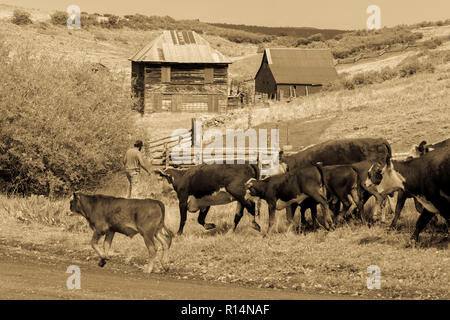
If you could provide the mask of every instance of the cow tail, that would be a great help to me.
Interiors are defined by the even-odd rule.
[[[323,168],[322,162],[318,162],[316,163],[312,163],[312,165],[316,167],[318,170],[320,174],[321,178],[321,184],[325,187],[327,187],[325,181],[324,177]]]
[[[257,179],[258,181],[260,177],[260,170],[257,164],[250,164],[250,166],[252,169],[254,173],[253,178]]]
[[[161,234],[168,248],[170,248],[172,240],[173,236],[174,238],[174,234],[165,224],[165,208],[164,204],[160,201],[158,201],[158,205],[160,206],[162,215],[161,218],[160,224],[158,228],[157,234]]]

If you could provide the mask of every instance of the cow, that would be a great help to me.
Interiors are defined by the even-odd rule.
[[[237,201],[237,207],[234,220],[234,232],[243,215],[244,207],[253,217],[252,226],[255,230],[260,231],[260,227],[255,220],[255,203],[250,199],[245,199],[245,182],[252,178],[259,178],[260,172],[256,164],[203,164],[187,169],[181,169],[169,168],[162,170],[155,170],[155,173],[167,179],[176,192],[179,200],[180,222],[178,235],[182,234],[186,220],[187,215],[187,211],[194,212],[200,211],[198,218],[198,223],[208,230],[216,228],[213,223],[206,223],[205,219],[211,206],[226,204],[232,202]]]
[[[398,191],[396,207],[395,208],[394,217],[391,223],[390,228],[394,230],[397,226],[398,221],[400,217],[401,212],[404,206],[406,199],[410,198],[414,198],[415,207],[419,214],[423,211],[423,206],[417,200],[413,195],[406,191],[402,190]],[[421,142],[418,146],[412,147],[415,151],[414,156],[412,153],[409,159],[419,157],[429,152],[446,148],[446,147],[450,146],[450,138],[433,144],[428,144],[425,140]],[[398,161],[393,160],[394,167],[397,165]]]
[[[372,176],[381,175],[381,181],[377,188],[380,193],[387,194],[400,190],[405,191],[412,195],[423,207],[416,224],[415,230],[411,238],[413,245],[419,241],[419,234],[436,213],[440,213],[449,224],[450,222],[450,146],[427,153],[420,157],[402,161],[390,162],[384,166],[381,171],[370,172],[368,183],[372,182]]]
[[[168,249],[170,248],[173,234],[164,224],[165,212],[164,204],[160,201],[151,199],[128,199],[102,195],[89,195],[81,193],[74,193],[73,198],[70,202],[70,212],[82,215],[88,222],[91,228],[94,232],[92,237],[91,244],[94,249],[100,257],[99,267],[103,267],[109,259],[109,251],[115,233],[121,233],[131,238],[138,233],[143,237],[149,253],[149,261],[145,272],[150,273],[152,272],[157,251],[155,243],[159,243],[162,247],[163,253],[160,261],[163,269],[167,271],[166,265]],[[105,235],[103,253],[100,248],[98,242]]]
[[[328,192],[328,200],[333,208],[334,217],[337,218],[339,211],[339,202],[343,204],[345,211],[344,217],[349,217],[355,210],[360,218],[363,206],[370,196],[374,196],[378,205],[381,205],[382,197],[376,190],[376,188],[366,186],[366,181],[368,177],[369,169],[381,167],[380,163],[365,160],[360,162],[348,165],[337,165],[323,166],[321,162],[316,164],[322,173],[325,186]],[[378,180],[374,183],[379,183],[381,179]]]
[[[283,157],[283,162],[286,163],[288,171],[296,167],[308,166],[314,163],[322,162],[324,166],[330,165],[347,164],[355,163],[366,160],[370,160],[376,162],[385,162],[392,157],[392,153],[390,145],[387,140],[380,138],[351,138],[347,139],[332,140],[311,146],[297,153]]]
[[[342,139],[332,140],[314,145],[292,155],[283,156],[282,161],[286,164],[287,172],[296,168],[306,166],[320,162],[325,166],[332,165],[340,165],[356,163],[367,160],[382,163],[386,163],[392,156],[391,146],[387,140],[382,138],[350,138]],[[379,211],[381,201],[377,198],[377,204],[373,211]],[[294,215],[288,211],[292,209],[287,207],[287,217]],[[383,203],[385,198],[381,198]]]
[[[296,169],[286,173],[270,176],[260,180],[253,178],[249,179],[245,184],[246,190],[246,199],[257,197],[267,201],[269,212],[269,226],[266,234],[270,234],[274,225],[275,211],[290,207],[294,203],[300,204],[306,199],[310,197],[319,204],[322,208],[324,216],[324,226],[327,230],[334,229],[323,188],[323,184],[322,175],[317,167],[312,166]],[[314,210],[312,219],[315,228],[316,219]]]

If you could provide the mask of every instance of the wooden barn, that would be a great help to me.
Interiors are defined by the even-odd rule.
[[[193,31],[164,31],[161,35],[130,58],[132,71],[132,89],[135,96],[139,98],[140,110],[148,112],[171,111],[177,112],[181,111],[202,112],[221,112],[226,110],[228,94],[228,65],[232,62],[218,51],[212,48],[208,42]]]
[[[281,48],[267,48],[264,53],[260,67],[255,76],[255,92],[260,93],[267,94],[268,98],[280,100],[295,97],[308,95],[319,91],[324,84],[337,79],[337,73],[335,69],[331,52],[329,49],[303,49]]]

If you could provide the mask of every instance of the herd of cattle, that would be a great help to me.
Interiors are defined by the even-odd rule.
[[[305,226],[305,210],[310,209],[314,229],[318,228],[317,206],[321,206],[323,227],[330,230],[335,228],[336,218],[343,212],[344,217],[361,217],[365,202],[371,197],[375,198],[373,213],[379,212],[389,196],[398,193],[394,219],[391,226],[395,227],[406,199],[413,198],[419,215],[411,241],[417,242],[420,233],[437,212],[450,224],[450,139],[431,145],[424,141],[416,147],[413,155],[404,161],[392,160],[392,150],[387,140],[380,138],[359,138],[329,141],[309,147],[295,154],[282,157],[284,172],[261,178],[259,166],[251,164],[223,164],[201,165],[186,169],[170,168],[154,171],[168,180],[177,194],[179,202],[180,220],[178,235],[182,234],[188,212],[199,212],[198,221],[206,230],[215,228],[214,224],[205,222],[210,206],[236,202],[237,206],[234,219],[234,231],[237,227],[245,209],[253,216],[252,228],[262,231],[255,219],[257,203],[264,199],[267,203],[269,214],[269,226],[264,235],[270,234],[274,226],[275,211],[285,209],[289,223],[295,225],[294,212],[300,206],[301,226]],[[97,195],[75,193],[70,205],[71,211],[85,216],[94,232],[91,244],[101,258],[99,265],[103,266],[109,258],[108,253],[115,231],[131,237],[139,232],[143,236],[150,256],[147,272],[151,272],[156,251],[155,242],[161,244],[163,251],[162,264],[163,268],[173,234],[164,226],[164,204],[158,200],[144,199],[126,199]],[[101,235],[105,235],[103,253],[98,245]]]

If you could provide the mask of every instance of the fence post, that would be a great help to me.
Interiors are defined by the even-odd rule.
[[[164,152],[165,159],[164,161],[166,170],[169,166],[169,161],[170,157],[169,156],[169,152],[167,142],[164,145]]]

